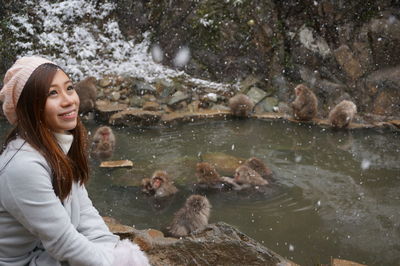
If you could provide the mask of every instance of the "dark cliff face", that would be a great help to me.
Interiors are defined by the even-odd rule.
[[[400,107],[394,103],[398,97],[399,80],[392,75],[384,75],[381,69],[389,69],[384,73],[395,72],[400,63],[399,45],[400,37],[400,6],[398,1],[314,1],[310,0],[288,1],[222,1],[209,0],[205,1],[147,1],[148,13],[148,28],[152,29],[153,43],[160,45],[165,55],[162,63],[174,67],[173,59],[180,47],[189,47],[191,52],[191,61],[183,68],[187,72],[198,77],[225,82],[236,82],[252,75],[261,79],[265,90],[272,85],[279,93],[281,100],[288,100],[292,91],[281,87],[275,80],[285,80],[289,87],[297,83],[303,82],[314,88],[325,109],[333,105],[343,98],[351,98],[361,106],[360,111],[374,112],[382,115],[399,114]],[[383,107],[388,103],[388,108]]]
[[[159,44],[165,53],[164,63],[173,66],[172,61],[179,48],[185,46],[190,48],[192,57],[190,63],[185,67],[185,71],[201,77],[218,81],[229,82],[244,78],[249,75],[259,75],[266,78],[281,69],[280,63],[284,58],[282,47],[282,37],[279,27],[280,27],[277,15],[275,5],[272,1],[247,1],[248,3],[241,3],[241,1],[206,1],[192,2],[182,1],[181,6],[177,0],[172,6],[167,0],[156,9],[152,10],[151,15],[154,30],[153,41]]]

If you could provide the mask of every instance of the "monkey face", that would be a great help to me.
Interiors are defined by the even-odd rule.
[[[200,212],[205,206],[202,202],[201,200],[197,200],[193,202],[192,202],[190,206],[192,209],[193,210],[196,212]]]
[[[152,186],[154,189],[158,189],[162,185],[163,181],[161,178],[157,177],[156,177],[153,179]]]
[[[110,135],[110,133],[108,129],[104,129],[100,134],[101,134],[103,140],[108,140]]]
[[[186,207],[189,209],[193,210],[193,211],[198,213],[210,207],[210,205],[208,201],[204,196],[197,195],[193,195],[187,199],[186,203]]]

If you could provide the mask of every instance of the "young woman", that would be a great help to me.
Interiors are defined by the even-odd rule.
[[[147,258],[137,246],[126,240],[122,241],[110,232],[89,198],[85,186],[89,178],[86,151],[86,131],[78,116],[79,98],[70,79],[60,67],[44,58],[36,57],[22,57],[7,72],[4,79],[4,86],[0,92],[0,99],[3,103],[4,114],[14,128],[5,140],[0,157],[0,265],[35,265],[39,266],[68,265],[149,265]]]

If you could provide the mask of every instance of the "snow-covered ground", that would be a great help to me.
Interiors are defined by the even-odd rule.
[[[29,0],[24,3],[34,15],[13,15],[9,26],[17,40],[15,45],[24,51],[20,56],[29,55],[40,55],[49,59],[63,67],[76,81],[88,76],[94,76],[98,78],[107,74],[114,74],[142,78],[150,82],[156,79],[167,79],[177,76],[186,75],[184,72],[165,67],[154,60],[150,50],[149,32],[139,37],[143,41],[139,43],[122,35],[118,23],[110,15],[115,8],[114,4],[104,3],[98,9],[92,1],[86,0],[59,1],[55,4],[48,1],[35,1]],[[218,89],[225,89],[227,85],[192,78],[188,77],[193,83]],[[190,58],[183,58],[178,58],[180,63],[189,61]],[[190,51],[186,50],[183,56],[190,57]]]

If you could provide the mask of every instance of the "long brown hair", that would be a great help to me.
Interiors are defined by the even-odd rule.
[[[89,173],[87,154],[87,132],[79,117],[75,128],[70,131],[74,138],[70,149],[67,155],[61,149],[53,133],[46,123],[45,115],[44,111],[49,89],[52,81],[57,71],[61,69],[56,65],[47,63],[40,66],[31,74],[22,91],[16,107],[16,112],[18,120],[16,127],[10,133],[6,138],[4,147],[12,140],[19,136],[42,154],[52,169],[53,178],[52,182],[55,193],[62,201],[70,194],[73,181],[79,182],[80,186],[88,181]]]

